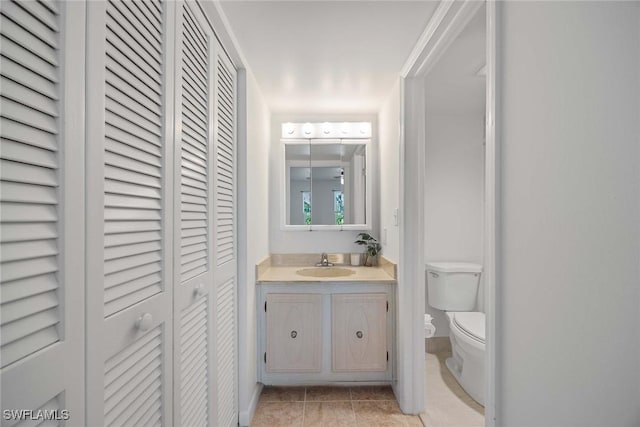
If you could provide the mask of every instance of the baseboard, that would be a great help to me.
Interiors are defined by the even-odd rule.
[[[247,409],[239,412],[239,427],[245,427],[249,426],[257,407],[258,402],[263,388],[263,383],[256,383],[253,393]]]

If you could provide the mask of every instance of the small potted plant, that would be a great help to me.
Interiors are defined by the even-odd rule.
[[[381,244],[377,241],[374,237],[367,233],[359,233],[355,242],[356,244],[366,246],[364,265],[368,266],[375,265],[377,260],[377,255],[381,252],[382,248]]]

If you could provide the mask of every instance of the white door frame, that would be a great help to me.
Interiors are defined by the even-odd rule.
[[[401,160],[402,164],[400,180],[402,219],[400,226],[401,251],[399,271],[398,304],[405,309],[399,310],[398,323],[398,381],[396,391],[401,408],[406,413],[418,413],[424,411],[425,400],[424,387],[424,348],[423,315],[425,311],[425,280],[424,237],[425,167],[425,81],[427,75],[483,4],[486,4],[486,113],[485,190],[483,245],[483,271],[484,277],[486,322],[485,425],[495,426],[496,402],[495,382],[496,376],[496,260],[497,204],[499,176],[496,168],[498,152],[495,130],[496,66],[496,1],[453,0],[442,0],[401,71]]]

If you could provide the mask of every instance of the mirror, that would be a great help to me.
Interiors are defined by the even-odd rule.
[[[286,213],[285,226],[311,226],[311,229],[367,229],[369,219],[367,209],[367,187],[366,173],[368,140],[327,140],[311,139],[309,140],[284,140]]]
[[[294,225],[311,225],[311,179],[310,156],[310,145],[306,141],[302,143],[297,143],[293,142],[285,146],[286,179],[288,183],[288,191],[285,193],[289,195],[286,199],[287,203],[287,224]]]

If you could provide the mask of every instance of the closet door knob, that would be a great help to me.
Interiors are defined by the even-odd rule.
[[[150,329],[152,325],[153,321],[153,316],[149,313],[145,313],[138,318],[136,322],[136,327],[141,331],[146,331]]]
[[[204,295],[205,289],[205,287],[203,283],[199,283],[201,284],[196,285],[194,289],[194,293],[196,297],[200,297],[200,296]]]
[[[358,331],[357,330],[356,335],[358,339],[362,339],[363,337],[363,333],[362,331]]]
[[[292,330],[290,334],[291,338],[295,338],[294,339],[296,338],[298,333],[297,332],[296,330]]]

